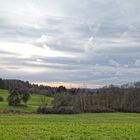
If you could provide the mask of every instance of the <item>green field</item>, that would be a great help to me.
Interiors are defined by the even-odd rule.
[[[37,115],[33,114],[27,115],[1,115],[0,118],[0,140],[26,140],[24,139],[31,140],[140,140],[140,114],[118,113],[100,113],[98,114],[91,114],[69,115]]]
[[[51,105],[51,102],[53,98],[41,95],[33,94],[31,95],[31,99],[27,102],[27,106],[21,106],[17,107],[9,106],[7,102],[7,98],[9,93],[8,90],[4,90],[0,89],[0,96],[4,98],[4,102],[0,102],[0,110],[13,110],[21,112],[36,112],[37,107],[41,104],[41,98],[44,97],[46,98],[48,105]]]
[[[98,113],[88,114],[68,115],[50,115],[30,114],[25,113],[26,112],[30,113],[35,112],[37,108],[40,103],[40,100],[43,95],[32,94],[31,98],[26,107],[14,107],[8,106],[6,99],[8,95],[8,90],[0,90],[0,96],[4,97],[4,102],[0,102],[0,110],[14,110],[19,111],[24,113],[21,114],[0,114],[0,140],[26,140],[24,139],[31,140],[140,140],[140,114],[130,113]],[[46,97],[49,105],[51,105],[52,98]]]

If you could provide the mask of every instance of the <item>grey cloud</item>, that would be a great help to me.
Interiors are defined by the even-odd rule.
[[[85,1],[77,0],[62,0],[58,2],[58,0],[39,0],[41,1],[31,0],[25,3],[26,7],[23,7],[23,1],[19,0],[14,0],[14,2],[9,0],[4,1],[0,0],[0,41],[13,42],[28,43],[34,46],[43,48],[44,45],[49,46],[50,49],[56,51],[60,51],[66,54],[73,54],[77,58],[62,57],[32,56],[29,58],[21,58],[18,54],[7,52],[3,50],[0,50],[0,67],[2,67],[0,71],[4,77],[24,79],[32,81],[60,81],[102,84],[115,83],[115,84],[130,81],[140,80],[139,77],[140,43],[139,39],[140,35],[140,17],[138,14],[140,11],[139,7],[140,1],[136,0],[131,1],[125,0],[116,0],[118,1],[110,0],[89,0]],[[41,69],[45,70],[38,73],[30,73],[25,69],[30,67],[36,69]],[[21,68],[25,68],[24,74],[16,71]],[[43,36],[47,37],[42,41],[37,41]],[[52,70],[51,74],[47,69]],[[42,62],[37,62],[38,59]]]

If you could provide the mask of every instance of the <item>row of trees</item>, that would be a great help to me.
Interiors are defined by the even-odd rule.
[[[76,89],[71,91],[76,91],[76,94],[72,94],[74,93],[69,91],[69,90],[61,92],[61,94],[57,94],[54,99],[52,108],[49,108],[45,106],[41,106],[38,108],[38,112],[41,113],[74,113],[87,112],[91,113],[96,112],[139,112],[140,114],[140,84],[138,81],[137,83],[124,85],[120,86],[121,87],[111,85],[97,90],[93,92],[89,92],[85,90]]]
[[[0,77],[0,89],[9,89],[7,90],[18,88],[18,89],[22,89],[24,87],[31,93],[41,94],[49,96],[55,96],[55,95],[57,88],[54,87],[54,88],[47,86],[34,84],[30,84],[28,81],[24,81],[12,79],[1,79]]]
[[[61,86],[57,88],[53,88],[46,86],[31,85],[29,82],[25,82],[18,80],[4,80],[0,79],[0,88],[3,88],[10,89],[10,94],[7,99],[9,105],[13,105],[16,106],[21,105],[22,102],[25,103],[30,99],[30,93],[37,93],[55,97],[54,98],[52,105],[52,107],[48,107],[46,101],[47,100],[42,99],[42,103],[40,107],[37,109],[38,113],[70,113],[91,112],[114,112],[118,111],[125,112],[140,112],[140,82],[126,84],[121,86],[117,86],[111,85],[97,90],[77,89],[67,89],[63,86]]]

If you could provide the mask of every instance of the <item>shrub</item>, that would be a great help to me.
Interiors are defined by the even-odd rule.
[[[37,113],[42,114],[75,114],[79,113],[79,112],[75,110],[71,107],[61,107],[58,109],[57,109],[50,107],[44,106],[40,106],[39,108],[38,106]]]
[[[37,110],[37,113],[42,114],[56,114],[55,109],[51,107],[43,106],[39,106]]]
[[[79,113],[79,112],[75,110],[71,107],[65,107],[67,106],[63,107],[60,107],[57,111],[58,114],[75,114]]]
[[[0,102],[3,102],[4,100],[4,98],[0,96]]]
[[[110,112],[115,112],[115,110],[110,108],[99,105],[94,105],[94,107],[86,107],[88,108],[84,111],[87,113],[97,113]]]

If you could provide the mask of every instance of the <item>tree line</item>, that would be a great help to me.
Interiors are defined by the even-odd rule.
[[[7,89],[9,90],[18,88],[16,89],[24,89],[24,88],[30,92],[32,95],[32,93],[37,94],[41,94],[49,96],[53,96],[51,97],[55,96],[56,90],[58,88],[48,86],[33,84],[32,84],[27,81],[18,80],[14,79],[4,79],[0,78],[0,89]]]
[[[20,105],[22,101],[23,102],[26,103],[30,98],[30,94],[34,93],[39,94],[43,94],[45,95],[54,97],[54,99],[51,107],[48,107],[46,101],[42,99],[42,104],[38,107],[37,112],[40,113],[48,114],[55,113],[69,114],[78,113],[84,113],[105,112],[136,112],[140,113],[140,82],[130,83],[119,86],[112,85],[106,86],[102,88],[94,90],[82,89],[75,88],[67,89],[67,88],[63,86],[59,86],[58,88],[54,87],[54,88],[48,86],[44,86],[33,85],[28,82],[26,82],[18,80],[6,80],[0,79],[0,88],[3,89],[8,89],[10,90],[10,94],[7,99],[10,106],[11,105]]]
[[[135,112],[140,113],[140,82],[135,82],[137,83],[132,83],[119,86],[110,85],[94,91],[95,92],[90,92],[84,89],[73,89],[66,91],[62,91],[54,97],[53,103],[51,108],[46,106],[41,106],[38,108],[38,112],[41,113],[66,113],[70,114],[77,113],[85,113],[104,112]]]

